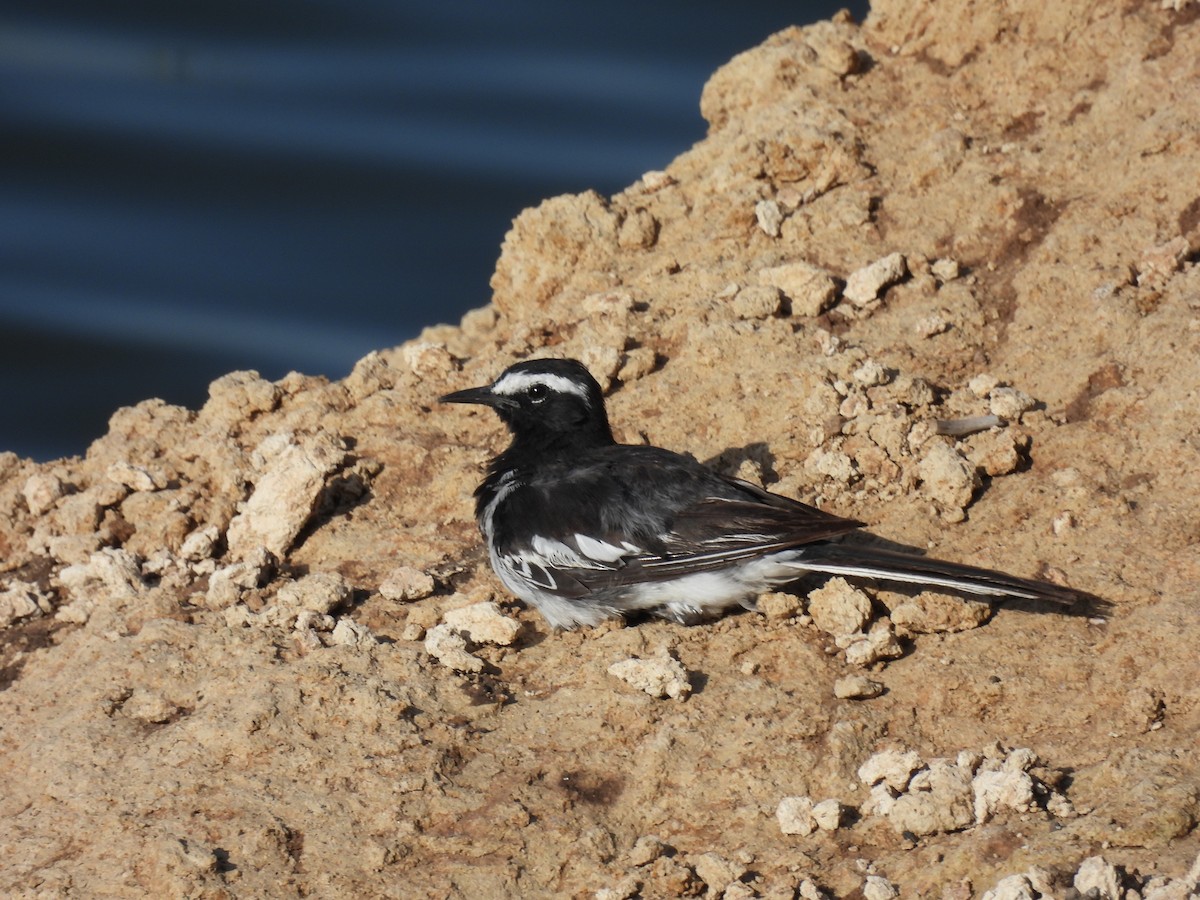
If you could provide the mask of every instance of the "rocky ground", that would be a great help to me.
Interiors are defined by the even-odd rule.
[[[119,411],[85,456],[42,465],[0,454],[0,894],[17,897],[714,897],[1067,896],[1184,898],[1197,890],[1200,806],[1200,428],[1200,5],[1177,2],[880,2],[861,27],[845,18],[780,33],[717,71],[702,94],[709,137],[620,194],[556,197],[518,217],[501,250],[490,306],[363,361],[345,381],[235,373],[218,380],[200,411],[150,401]],[[469,495],[504,434],[487,411],[437,406],[439,394],[488,381],[512,361],[534,354],[579,356],[603,382],[618,435],[679,449],[937,555],[1065,582],[1110,601],[1108,615],[1066,615],[820,580],[763,599],[759,610],[688,628],[652,620],[556,634],[505,595],[481,553]],[[973,434],[939,435],[936,421],[995,415]]]

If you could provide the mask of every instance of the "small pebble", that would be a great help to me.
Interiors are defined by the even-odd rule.
[[[389,601],[412,601],[422,599],[431,595],[435,587],[434,579],[425,572],[410,566],[400,566],[390,571],[379,586],[379,594]]]
[[[776,817],[783,834],[791,835],[806,836],[814,832],[818,826],[813,814],[814,810],[814,804],[810,798],[798,796],[783,797],[777,806]]]
[[[884,689],[883,685],[862,675],[850,675],[836,680],[834,687],[834,696],[839,699],[869,699],[880,696]]]
[[[773,238],[779,237],[783,218],[783,214],[778,203],[774,200],[760,200],[755,207],[755,214],[758,226],[764,233]]]
[[[853,306],[864,307],[876,300],[885,288],[901,280],[909,273],[904,256],[899,253],[894,253],[857,270],[848,277],[843,295]]]
[[[614,676],[658,699],[668,698],[680,700],[684,699],[691,693],[691,685],[686,670],[678,660],[668,656],[649,659],[630,658],[613,664],[606,670]]]
[[[496,603],[489,601],[447,611],[443,616],[443,622],[475,643],[488,643],[505,646],[511,645],[516,639],[521,629],[521,622],[504,615]]]
[[[961,268],[959,262],[953,259],[942,258],[933,262],[930,268],[931,273],[940,281],[944,283],[958,278],[961,274]]]

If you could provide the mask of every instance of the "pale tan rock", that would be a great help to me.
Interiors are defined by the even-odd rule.
[[[993,477],[1009,474],[1017,470],[1023,461],[1023,442],[1007,430],[993,429],[973,436],[966,440],[966,458],[980,470]]]
[[[611,258],[617,249],[619,220],[607,201],[594,191],[581,194],[555,197],[521,213],[504,239],[499,260],[491,282],[494,293],[493,301],[501,313],[524,309],[527,304],[544,305],[579,271]]]
[[[796,615],[803,609],[800,599],[793,594],[782,592],[769,592],[757,598],[756,609],[765,615],[768,620],[775,621],[787,619]]]
[[[964,509],[969,506],[980,482],[975,467],[958,452],[955,447],[943,440],[930,441],[925,447],[918,466],[923,492],[935,502],[950,521],[961,521]]]
[[[122,707],[122,711],[129,717],[151,724],[161,724],[168,721],[179,713],[179,708],[155,691],[140,688],[135,690]]]
[[[594,895],[594,900],[633,900],[640,895],[640,882],[635,875],[630,874],[620,879],[613,885],[598,889]]]
[[[867,875],[860,889],[865,900],[894,900],[900,896],[899,892],[887,878],[877,875]]]
[[[36,586],[21,582],[15,582],[7,585],[0,593],[0,628],[6,627],[13,622],[23,618],[38,616],[43,612],[39,601],[43,596]]]
[[[345,450],[340,441],[324,434],[299,437],[289,432],[269,436],[255,450],[255,487],[239,513],[230,523],[227,535],[230,554],[236,559],[244,557],[261,546],[280,557],[287,551],[311,515],[327,475],[344,462]]]
[[[635,249],[644,250],[653,247],[657,240],[660,226],[656,218],[646,208],[638,208],[624,218],[619,228],[617,237],[618,245],[624,249],[630,250]]]
[[[859,766],[857,773],[859,780],[869,787],[882,782],[895,791],[902,791],[907,788],[912,775],[924,765],[918,753],[914,750],[886,750],[876,753]]]
[[[755,206],[755,215],[759,228],[770,237],[778,237],[784,217],[779,205],[775,200],[767,199],[758,202]]]
[[[275,409],[283,395],[280,387],[264,379],[255,371],[236,371],[223,376],[213,381],[209,387],[209,398],[199,413],[201,423],[230,423]]]
[[[877,360],[867,359],[852,372],[853,381],[867,388],[885,384],[889,379],[889,375],[886,369]]]
[[[145,595],[147,588],[142,578],[140,567],[132,555],[121,549],[106,548],[91,555],[87,562],[64,567],[59,573],[58,579],[72,599],[58,609],[56,616],[61,621],[81,624],[87,621],[98,604],[112,601],[119,602],[135,600]]]
[[[882,695],[885,685],[861,675],[851,675],[837,679],[834,684],[834,696],[839,699],[869,699]]]
[[[847,663],[854,666],[867,667],[886,660],[898,658],[903,655],[903,648],[899,643],[889,621],[880,620],[873,624],[869,632],[837,636],[836,642],[840,648],[844,650]]]
[[[893,253],[853,272],[847,279],[843,295],[853,306],[863,308],[877,300],[884,289],[907,276],[908,270],[903,254]]]
[[[969,391],[978,399],[987,399],[993,390],[999,385],[999,380],[994,376],[987,372],[977,374],[970,379],[967,385]]]
[[[1019,771],[984,771],[976,774],[972,782],[974,816],[977,824],[989,822],[1000,809],[1011,809],[1019,811],[1027,811],[1032,807],[1034,799],[1032,779],[1027,773]]]
[[[521,630],[521,622],[504,615],[499,606],[495,602],[487,601],[447,611],[443,616],[443,622],[463,635],[474,643],[487,643],[505,646],[509,646],[515,641]]]
[[[651,170],[644,173],[637,184],[645,193],[653,193],[677,183],[675,178],[665,171],[657,170]]]
[[[40,515],[52,507],[66,492],[66,487],[59,477],[49,472],[39,472],[32,475],[26,480],[22,489],[22,493],[29,511],[34,515]]]
[[[864,592],[852,586],[842,576],[833,576],[820,588],[811,592],[808,598],[808,611],[817,627],[833,635],[851,635],[861,632],[869,621],[871,613],[871,600]]]
[[[1094,897],[1098,900],[1120,900],[1125,894],[1122,884],[1123,879],[1117,868],[1100,856],[1094,856],[1083,860],[1073,878],[1073,887],[1084,897]]]
[[[425,634],[424,645],[427,652],[445,666],[460,672],[481,672],[484,665],[481,659],[468,652],[466,638],[450,625],[442,624],[429,629]]]
[[[638,380],[650,374],[655,370],[658,360],[657,355],[654,350],[648,347],[640,347],[625,351],[623,362],[616,376],[619,380],[626,383]]]
[[[161,466],[153,466],[137,465],[123,460],[114,463],[107,468],[105,475],[109,480],[124,486],[133,491],[151,491],[160,490],[167,486],[170,477],[163,470]]]
[[[739,290],[732,303],[733,312],[741,319],[765,319],[776,315],[780,312],[781,304],[781,297],[778,289],[770,286],[757,286],[751,285]]]
[[[669,698],[679,700],[686,699],[692,689],[686,670],[678,660],[668,656],[661,656],[647,659],[631,658],[614,663],[608,667],[608,673],[614,676],[658,699]]]
[[[329,572],[317,572],[306,575],[295,581],[288,582],[281,586],[262,614],[265,623],[287,628],[294,627],[299,616],[305,612],[326,615],[343,606],[351,597],[351,587],[341,574]]]
[[[909,597],[890,610],[890,617],[895,627],[911,633],[953,633],[977,628],[990,620],[993,610],[992,605],[984,601],[970,600],[933,591],[924,591],[914,596]]]
[[[196,562],[212,557],[217,543],[220,537],[219,529],[214,525],[209,525],[195,530],[185,538],[180,548],[179,554],[182,559]]]
[[[226,566],[215,569],[209,577],[208,586],[205,596],[205,606],[210,609],[219,610],[228,608],[239,602],[245,591],[262,585],[266,579],[269,567],[266,551],[262,550],[260,555],[256,558],[252,555],[251,559],[238,561]]]
[[[814,803],[809,797],[789,796],[781,799],[776,810],[776,816],[781,832],[788,835],[807,836],[817,830],[818,824],[814,814]]]
[[[982,893],[982,900],[1034,900],[1045,895],[1035,890],[1029,878],[1023,874],[1016,874],[1000,879],[994,887]]]
[[[643,835],[637,839],[627,855],[628,864],[635,867],[647,865],[667,853],[670,849],[668,845],[655,835]]]
[[[398,566],[387,573],[379,588],[380,595],[389,601],[406,602],[419,600],[431,595],[435,589],[435,581],[429,574],[411,566]]]
[[[372,351],[358,361],[344,382],[347,392],[357,403],[381,391],[393,389],[396,385],[399,374],[378,351]]]
[[[961,274],[961,268],[959,262],[953,259],[945,258],[941,258],[934,261],[930,268],[933,275],[940,281],[944,283],[957,279]]]
[[[887,814],[888,821],[897,832],[921,836],[960,830],[976,823],[972,777],[970,773],[945,760],[931,760],[926,768],[916,773],[910,780],[907,790],[898,797]]]
[[[403,351],[404,360],[413,374],[422,379],[441,379],[457,370],[457,362],[444,344],[428,341],[415,341],[405,345]]]
[[[606,321],[620,321],[625,319],[633,312],[635,305],[635,299],[632,293],[626,290],[610,290],[591,294],[584,298],[581,305],[588,315]]]
[[[417,622],[407,622],[404,627],[401,633],[401,639],[408,641],[423,641],[427,633],[427,629],[424,624]]]
[[[1018,421],[1024,413],[1030,410],[1037,404],[1032,397],[1013,387],[997,387],[991,391],[989,398],[989,408],[992,413],[1009,422]]]
[[[330,644],[334,646],[346,646],[361,649],[375,644],[377,640],[369,627],[346,617],[340,617],[336,622],[330,634]]]
[[[818,827],[824,831],[833,831],[841,827],[844,812],[842,804],[838,800],[830,798],[819,802],[814,805],[812,811],[812,817]]]
[[[1182,236],[1177,236],[1172,239],[1144,250],[1140,256],[1137,265],[1137,284],[1161,288],[1170,277],[1180,270],[1192,250],[1188,240]]]
[[[838,450],[827,450],[823,448],[816,448],[805,460],[804,465],[806,472],[825,477],[836,483],[847,484],[853,480],[858,473],[854,463],[847,454]]]
[[[747,867],[713,852],[709,852],[690,857],[689,862],[696,873],[714,894],[719,893],[723,896],[728,896],[728,890],[732,885],[737,884],[747,871]]]
[[[793,315],[816,317],[833,303],[837,295],[837,283],[829,272],[821,267],[804,262],[794,262],[759,270],[756,276],[760,285],[777,288],[789,299]]]

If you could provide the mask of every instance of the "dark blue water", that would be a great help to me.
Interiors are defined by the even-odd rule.
[[[780,28],[829,16],[843,3],[676,0],[582,4],[517,0],[502,3],[362,0],[206,0],[194,3],[4,0],[0,17],[0,448],[41,459],[83,452],[115,408],[152,396],[195,407],[204,401],[208,381],[233,368],[254,368],[273,379],[292,369],[341,378],[363,353],[411,338],[426,324],[453,320],[489,299],[488,281],[505,231],[518,211],[551,195],[593,188],[609,194],[666,163],[705,134],[697,106],[702,85],[716,67]]]

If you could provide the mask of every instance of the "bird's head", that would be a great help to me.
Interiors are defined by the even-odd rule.
[[[440,397],[441,402],[478,404],[492,407],[513,433],[513,446],[546,451],[579,448],[613,443],[600,386],[583,365],[574,359],[538,359],[519,362],[508,368],[491,384],[459,391]]]

